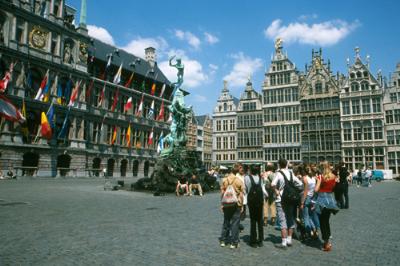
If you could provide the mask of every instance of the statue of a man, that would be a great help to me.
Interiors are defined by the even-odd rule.
[[[174,64],[173,65],[172,61],[175,57],[176,56],[172,56],[169,60],[169,65],[176,68],[178,70],[177,77],[178,78],[177,82],[173,83],[178,88],[182,85],[183,81],[184,70],[184,66],[181,62],[181,59],[179,58],[176,59],[176,63]]]
[[[280,51],[282,49],[282,45],[283,41],[281,38],[277,38],[275,42],[275,48],[276,52]]]

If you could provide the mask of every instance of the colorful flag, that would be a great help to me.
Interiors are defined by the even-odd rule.
[[[162,102],[159,113],[156,119],[158,121],[164,121],[164,101],[162,101]]]
[[[145,90],[145,81],[143,80],[141,87],[141,92],[143,93]]]
[[[156,91],[156,85],[154,82],[151,89],[151,95],[154,96]]]
[[[27,138],[29,135],[29,131],[28,126],[26,121],[24,121],[21,126],[21,131],[23,135],[23,136]],[[21,100],[23,101],[22,108],[22,113],[23,117],[27,118],[26,113],[26,107],[24,98]]]
[[[81,82],[81,79],[79,82],[77,81],[73,90],[71,96],[68,106],[73,106],[78,96],[80,86]]]
[[[98,106],[96,107],[101,107],[104,99],[105,93],[106,85],[105,83],[102,90],[101,90],[98,102]]]
[[[126,143],[127,147],[131,147],[131,128],[129,124],[126,134]]]
[[[152,127],[152,130],[150,134],[148,140],[148,144],[147,142],[149,148],[153,143],[153,140],[154,130]]]
[[[112,56],[109,56],[108,59],[105,69],[103,73],[100,78],[104,80],[105,80],[107,76],[107,72],[110,66],[111,66],[111,62]]]
[[[121,78],[122,70],[123,63],[122,62],[115,76],[114,77],[113,83],[117,84],[117,85],[121,82]]]
[[[63,91],[62,87],[61,82],[59,82],[57,88],[57,103],[61,105],[62,103]]]
[[[125,112],[129,111],[132,107],[132,97],[129,97],[125,105],[124,106],[124,112]]]
[[[14,63],[11,63],[8,71],[6,71],[5,75],[1,81],[0,79],[0,92],[3,93],[4,93],[7,88],[9,82],[12,78],[13,66],[14,68]]]
[[[65,139],[65,138],[67,134],[68,129],[69,115],[71,108],[68,108],[67,114],[66,115],[61,129],[58,135],[58,138],[61,139]]]
[[[163,84],[160,94],[159,98],[160,97],[161,99],[165,91],[166,85],[167,84]]]
[[[32,76],[31,70],[29,68],[27,73],[26,80],[26,85],[28,89],[32,89],[33,85]]]
[[[133,71],[130,77],[124,86],[128,88],[130,88],[131,84],[133,80],[134,73]]]
[[[4,117],[5,119],[10,121],[17,122],[17,121],[21,123],[25,121],[25,118],[21,113],[16,106],[14,106],[12,102],[9,99],[2,95],[0,95],[0,116]]]
[[[42,98],[43,91],[46,87],[48,83],[49,74],[49,70],[48,69],[45,75],[42,80],[41,84],[36,95],[34,99],[37,100],[41,100]]]
[[[147,115],[147,118],[150,119],[154,119],[154,99],[153,99]]]
[[[158,144],[157,147],[157,153],[160,153],[164,148],[164,141],[163,132],[162,132],[159,138]]]
[[[70,98],[72,85],[72,81],[71,78],[69,78],[66,84],[64,95],[65,102],[64,103],[65,105],[68,101],[69,103]]]
[[[111,110],[113,113],[116,107],[118,102],[119,93],[119,89],[118,87],[114,95],[113,102],[111,109]]]
[[[113,133],[111,141],[111,145],[114,145],[115,142],[117,137],[117,128],[115,125],[114,128]]]
[[[49,123],[46,115],[45,112],[42,112],[41,117],[41,133],[42,137],[49,140],[52,136],[52,132],[51,127]]]
[[[46,114],[48,121],[52,129],[54,129],[55,125],[54,124],[54,107],[52,102]]]
[[[46,102],[48,102],[50,95],[50,84],[51,82],[50,78],[49,78],[44,88],[40,97],[39,97],[41,101]]]
[[[142,116],[143,108],[143,104],[144,96],[143,94],[140,102],[140,103],[136,112],[136,116]]]

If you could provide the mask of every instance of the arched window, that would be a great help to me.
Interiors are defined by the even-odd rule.
[[[361,90],[363,91],[367,91],[369,89],[369,85],[368,82],[362,82],[361,85]]]
[[[351,90],[352,92],[359,91],[359,84],[357,82],[353,82],[351,85]]]
[[[356,74],[357,78],[361,78],[362,76],[361,72],[359,70]]]
[[[366,79],[368,77],[368,73],[369,72],[365,71],[364,70],[363,75]]]
[[[353,73],[351,73],[350,76],[351,79],[354,79],[355,78],[355,74]]]
[[[133,162],[132,169],[133,175],[135,178],[138,174],[139,166],[139,162],[138,160],[134,160]]]

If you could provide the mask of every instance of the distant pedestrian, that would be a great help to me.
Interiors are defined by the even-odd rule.
[[[362,185],[363,177],[363,173],[361,167],[357,173],[357,187],[361,187],[359,186]]]
[[[236,177],[235,168],[233,171],[226,176],[222,181],[221,190],[221,209],[224,215],[224,220],[220,240],[220,246],[224,247],[230,242],[230,248],[234,249],[239,247],[239,229],[240,215],[243,210],[243,200],[244,184],[240,179]]]
[[[367,167],[366,171],[365,172],[365,178],[368,183],[368,187],[371,187],[372,185],[372,172],[370,167]]]
[[[189,191],[189,195],[192,196],[192,190],[195,189],[196,189],[201,197],[203,196],[203,194],[202,187],[198,178],[196,174],[192,174],[192,178],[190,180]]]
[[[339,173],[339,183],[335,185],[339,185],[341,187],[340,192],[341,192],[336,199],[337,201],[338,206],[343,209],[348,209],[349,207],[349,203],[348,188],[351,175],[344,163],[345,162],[341,162],[340,164]]]
[[[245,185],[247,197],[247,202],[249,210],[250,218],[250,246],[255,247],[262,247],[264,239],[263,220],[263,211],[264,199],[267,195],[263,181],[259,174],[260,174],[260,169],[258,165],[250,165],[250,174],[245,176]]]
[[[287,194],[289,191],[293,192],[292,188],[295,187],[299,188],[303,186],[302,182],[288,169],[288,161],[282,158],[278,162],[280,169],[276,173],[274,180],[272,182],[272,186],[275,191],[276,201],[275,201],[278,218],[281,230],[281,236],[282,240],[281,244],[274,245],[278,248],[285,248],[292,245],[292,241],[293,229],[295,228],[294,217],[295,209],[298,203],[290,202],[286,200],[283,194]],[[296,191],[299,201],[300,197],[299,191]],[[295,194],[289,193],[293,196]]]
[[[330,226],[330,221],[329,223],[331,213],[336,214],[339,210],[337,206],[336,202],[334,198],[333,192],[336,182],[337,177],[333,174],[330,166],[328,162],[326,161],[321,163],[323,170],[322,176],[319,177],[315,188],[315,192],[318,192],[318,196],[316,200],[317,210],[319,214],[320,225],[322,238],[324,242],[323,247],[323,251],[329,251],[332,249],[332,245],[330,242],[331,233]]]

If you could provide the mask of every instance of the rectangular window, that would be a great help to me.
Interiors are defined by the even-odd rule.
[[[371,113],[370,99],[368,98],[364,99],[362,99],[362,111],[364,114]]]
[[[397,94],[395,93],[390,93],[390,102],[392,103],[396,103],[397,101]]]
[[[223,120],[223,131],[228,131],[228,120]]]
[[[352,114],[360,114],[360,103],[358,99],[356,100],[352,100]]]
[[[400,130],[396,130],[395,133],[395,137],[396,145],[400,145]]]
[[[379,98],[373,98],[372,100],[373,112],[376,113],[380,112],[382,111],[381,106],[381,99]]]
[[[363,132],[364,130],[364,140],[372,140],[372,128],[370,124],[365,126],[364,127]]]
[[[235,121],[236,120],[232,119],[230,121],[230,131],[234,131],[235,129]]]
[[[362,149],[355,149],[354,152],[355,166],[358,170],[363,164],[363,153]]]
[[[351,128],[344,128],[343,134],[344,138],[344,141],[350,141],[352,140],[351,135],[352,137],[352,132]]]
[[[59,54],[59,44],[58,46],[59,40],[59,36],[57,34],[53,33],[52,36],[51,49],[51,53],[54,55],[58,56]]]
[[[19,43],[25,43],[25,21],[19,18],[17,18],[16,33],[16,41]]]
[[[228,137],[223,137],[223,148],[224,150],[228,149]]]
[[[236,148],[235,141],[235,136],[230,136],[230,147],[231,149],[235,149]]]
[[[388,161],[389,169],[391,169],[395,175],[397,173],[396,170],[396,153],[394,152],[388,152]]]
[[[353,125],[353,136],[354,140],[361,140],[362,138],[362,130],[361,126],[357,124],[358,125]]]
[[[377,122],[378,121],[374,121],[374,138],[375,140],[382,139],[383,139],[383,129],[381,121]]]
[[[400,109],[395,109],[394,112],[394,122],[396,123],[400,123]]]
[[[393,118],[393,110],[389,110],[385,112],[386,122],[387,124],[391,124],[394,123]]]
[[[350,113],[350,102],[348,101],[343,101],[342,104],[342,111],[343,115],[349,115]]]

